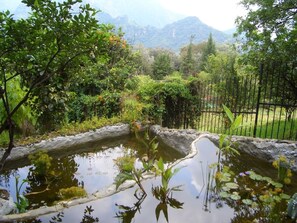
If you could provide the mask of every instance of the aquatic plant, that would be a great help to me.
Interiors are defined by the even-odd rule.
[[[240,115],[236,117],[234,115],[230,110],[229,108],[224,105],[223,104],[223,108],[225,113],[228,118],[229,126],[231,126],[227,129],[225,134],[221,134],[219,140],[219,145],[220,153],[222,153],[226,156],[233,155],[239,155],[239,153],[236,148],[236,143],[232,141],[232,138],[234,131],[240,127],[242,122],[242,115]],[[221,154],[219,154],[219,161],[220,163]]]
[[[28,182],[25,178],[19,186],[19,176],[17,176],[15,177],[16,195],[16,200],[15,204],[17,209],[19,213],[24,213],[29,205],[29,201],[28,200],[25,196],[20,193],[21,189],[22,188],[24,184]]]
[[[150,140],[148,132],[146,132],[145,137],[146,141],[141,139],[141,141],[146,149],[147,152],[141,160],[136,160],[135,154],[131,154],[128,150],[122,157],[118,157],[115,161],[115,165],[119,168],[119,174],[115,178],[116,190],[121,185],[128,180],[135,181],[138,186],[145,195],[146,193],[142,185],[141,181],[143,177],[143,173],[153,170],[153,165],[155,160],[158,144],[155,137]],[[140,127],[135,123],[133,124],[136,138],[140,139],[141,138],[138,134]],[[136,162],[140,162],[141,164],[139,168],[136,167]]]
[[[273,162],[273,166],[278,170],[278,180],[283,183],[287,185],[291,183],[292,172],[290,168],[290,164],[288,160],[287,160],[285,156],[281,155],[278,159]]]
[[[67,200],[75,198],[84,197],[88,194],[87,193],[84,188],[75,186],[68,188],[63,188],[59,190],[59,194],[60,196],[63,200]]]
[[[168,205],[174,208],[181,209],[183,205],[183,203],[173,198],[172,193],[175,191],[181,191],[181,185],[176,186],[172,187],[169,187],[169,183],[172,178],[180,169],[181,168],[176,168],[174,169],[171,167],[166,168],[162,159],[161,157],[154,165],[155,169],[155,174],[161,176],[161,185],[156,187],[152,186],[152,193],[155,198],[161,202],[156,206],[155,214],[156,212],[156,218],[158,222],[159,218],[161,211],[162,211],[164,215],[167,222],[169,222],[168,213]]]
[[[131,180],[136,182],[136,183],[142,191],[144,194],[145,192],[145,191],[141,183],[142,175],[144,171],[144,169],[142,168],[136,168],[135,165],[136,159],[134,155],[129,153],[126,153],[125,155],[116,159],[115,160],[115,164],[118,168],[120,172],[119,173],[115,178],[116,189],[118,189],[122,184],[128,180]]]

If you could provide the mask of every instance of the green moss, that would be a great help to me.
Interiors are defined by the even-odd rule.
[[[78,198],[87,196],[87,193],[84,188],[73,186],[74,187],[67,188],[63,188],[59,190],[59,193],[62,199],[65,200],[69,200],[74,198]]]

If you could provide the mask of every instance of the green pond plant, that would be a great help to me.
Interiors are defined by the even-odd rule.
[[[228,123],[229,128],[227,129],[225,134],[221,134],[219,140],[219,145],[220,153],[222,153],[226,156],[235,155],[240,155],[240,154],[236,148],[236,142],[233,142],[232,139],[233,134],[240,126],[241,128],[242,119],[242,115],[240,115],[236,117],[234,115],[227,106],[223,105],[223,108],[225,113],[227,117]],[[219,155],[219,160],[221,157],[219,153]]]
[[[283,222],[287,214],[284,210],[284,208],[291,197],[285,193],[285,185],[289,185],[291,182],[292,173],[290,168],[290,164],[284,156],[281,156],[273,162],[273,166],[278,170],[278,177],[276,181],[269,177],[263,176],[251,170],[236,174],[232,171],[232,167],[225,166],[223,159],[222,161],[221,152],[226,159],[230,153],[233,155],[240,155],[232,146],[237,145],[232,141],[232,132],[240,126],[241,120],[239,116],[235,118],[231,111],[227,107],[223,105],[224,110],[230,122],[230,126],[227,134],[221,134],[219,141],[219,148],[220,150],[218,164],[211,164],[212,167],[218,166],[217,171],[214,175],[216,184],[212,189],[216,190],[220,198],[231,204],[239,211],[241,216],[245,213],[247,218],[254,220],[256,219],[262,222]],[[296,201],[297,195],[295,198],[291,198],[287,211],[289,216],[294,219],[295,215]]]
[[[150,139],[148,132],[145,132],[145,140],[140,140],[145,147],[147,152],[140,160],[136,159],[135,154],[130,152],[132,150],[126,150],[124,156],[115,159],[115,165],[119,168],[119,173],[115,179],[116,189],[118,189],[122,184],[128,180],[134,181],[139,187],[143,194],[146,194],[145,190],[142,185],[141,181],[143,178],[143,173],[152,170],[155,157],[157,151],[158,143],[156,142],[156,138]],[[133,125],[134,133],[135,131],[136,138],[140,139],[139,133],[138,133],[140,128],[139,124],[135,122]],[[136,164],[140,162],[140,166]]]
[[[156,136],[151,140],[147,130],[144,135],[144,140],[139,135],[140,127],[138,123],[134,123],[133,125],[136,137],[140,140],[146,149],[146,154],[139,160],[136,159],[135,155],[129,150],[125,152],[124,156],[120,157],[115,160],[115,163],[118,168],[120,172],[115,179],[116,189],[126,181],[129,180],[135,181],[141,191],[140,195],[137,194],[138,188],[133,195],[136,197],[137,201],[132,207],[123,205],[117,205],[120,210],[116,215],[116,217],[129,222],[134,218],[136,212],[140,211],[142,202],[143,202],[147,195],[147,194],[141,182],[144,173],[152,172],[156,176],[161,176],[161,186],[152,186],[152,193],[155,198],[160,201],[156,208],[155,212],[157,220],[158,221],[161,211],[162,211],[168,223],[168,205],[174,208],[182,208],[183,203],[178,201],[172,197],[173,191],[181,191],[180,186],[169,187],[169,183],[172,178],[181,168],[166,167],[162,158],[156,159],[156,155],[158,146],[158,142],[156,142]]]
[[[19,186],[19,176],[17,176],[15,177],[16,195],[16,200],[15,204],[17,209],[19,213],[24,213],[28,207],[29,206],[29,202],[27,198],[22,194],[21,193],[21,188],[22,188],[24,184],[28,182],[25,178]]]
[[[278,173],[278,181],[287,185],[289,185],[291,182],[292,172],[290,168],[290,164],[288,160],[287,160],[285,156],[281,155],[278,159],[273,162],[273,166],[277,169]]]
[[[87,193],[84,188],[75,186],[74,186],[67,188],[63,188],[59,190],[59,194],[63,201],[64,200],[69,200],[75,198],[79,198],[87,196]]]
[[[155,171],[156,176],[161,176],[161,185],[159,186],[152,186],[152,193],[155,198],[161,202],[156,206],[155,212],[157,221],[159,220],[160,212],[162,211],[164,215],[167,222],[169,222],[168,211],[168,205],[172,207],[177,209],[181,209],[183,207],[183,203],[175,199],[172,195],[174,191],[181,191],[181,185],[176,186],[172,187],[169,187],[169,183],[173,176],[179,172],[180,168],[177,168],[173,169],[173,167],[165,167],[165,166],[163,161],[161,157],[154,165]]]

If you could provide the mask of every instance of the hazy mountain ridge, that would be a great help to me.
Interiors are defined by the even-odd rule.
[[[140,44],[150,48],[156,48],[154,47],[173,49],[171,50],[178,51],[182,47],[189,44],[191,36],[194,36],[193,43],[199,43],[207,40],[211,32],[214,40],[219,43],[223,43],[231,40],[232,36],[220,31],[213,28],[201,22],[198,18],[193,16],[182,19],[167,25],[162,28],[158,28],[150,26],[142,26],[134,25],[130,23],[128,17],[121,17],[113,18],[105,13],[100,13],[98,17],[99,21],[106,23],[114,24],[117,28],[121,27],[123,32],[125,33],[125,38],[131,45]]]
[[[116,5],[114,1],[106,0],[99,1],[91,0],[85,0],[84,3],[88,3],[93,7],[102,11],[98,13],[97,18],[100,23],[107,23],[114,24],[116,28],[121,28],[125,34],[124,38],[132,45],[140,44],[150,48],[166,48],[177,51],[182,47],[189,44],[191,36],[194,36],[193,43],[199,43],[208,39],[211,32],[214,40],[219,43],[223,43],[231,40],[233,36],[215,29],[203,23],[196,17],[192,16],[183,18],[176,21],[177,16],[169,11],[161,7],[157,8],[161,5],[155,0],[143,0],[142,4],[137,0],[129,0],[129,3],[132,1],[136,4],[131,6],[127,2],[127,0],[118,0]],[[29,9],[24,4],[20,4],[18,8],[13,12],[16,18],[23,18],[28,15]],[[108,13],[103,11],[104,8],[109,11],[114,11],[113,14],[122,16],[113,16]],[[164,26],[159,25],[157,28],[155,21],[159,21],[159,24],[163,24]],[[150,25],[142,25],[147,23],[151,21]],[[123,13],[131,13],[129,15]],[[139,18],[134,16],[139,15]],[[151,19],[153,15],[154,20]]]
[[[108,0],[84,0],[83,3],[88,3],[92,6],[103,11],[104,12],[110,14],[113,18],[125,16],[127,15],[129,17],[129,21],[136,24],[140,26],[153,26],[159,28],[161,28],[168,24],[169,24],[187,16],[181,15],[170,11],[164,8],[161,3],[157,0],[118,0],[114,1]]]

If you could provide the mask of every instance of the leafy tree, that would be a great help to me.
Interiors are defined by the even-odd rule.
[[[265,69],[270,72],[276,68],[282,71],[278,72],[271,72],[274,76],[268,80],[262,80],[273,88],[271,80],[283,80],[278,87],[286,90],[282,100],[287,100],[295,110],[297,103],[297,75],[296,71],[297,53],[297,43],[296,39],[297,31],[297,5],[296,1],[289,0],[285,1],[267,0],[242,0],[241,3],[246,9],[248,13],[244,16],[238,18],[237,20],[238,30],[237,37],[241,37],[243,43],[241,47],[244,52],[246,52],[246,59],[253,65],[259,66],[259,62],[263,64]],[[279,98],[279,92],[275,91],[274,96]],[[291,110],[290,108],[286,108],[287,110]]]
[[[205,48],[204,49],[202,53],[200,68],[200,70],[205,70],[205,66],[207,63],[208,57],[211,55],[215,55],[216,53],[216,48],[214,40],[213,42],[212,34],[210,34]]]
[[[0,163],[2,168],[6,159],[9,155],[13,147],[14,137],[14,127],[13,118],[16,113],[30,98],[42,119],[45,123],[56,120],[55,109],[60,113],[63,108],[63,97],[65,94],[70,74],[78,69],[81,61],[87,58],[93,58],[100,48],[100,36],[105,34],[98,31],[99,26],[95,17],[96,11],[88,5],[80,5],[81,0],[68,0],[62,3],[53,2],[49,0],[23,0],[22,2],[32,9],[30,16],[26,19],[15,20],[8,11],[0,13],[0,62],[1,82],[0,95],[6,114],[1,124],[0,133],[8,129],[10,142],[4,155]],[[20,78],[20,82],[25,92],[22,98],[13,106],[9,99],[8,84],[17,78]],[[78,4],[79,9],[75,12],[75,8]]]
[[[165,54],[160,54],[156,57],[152,66],[153,66],[153,73],[152,77],[157,80],[161,80],[162,79],[166,76],[170,74],[172,72],[171,61],[169,55],[164,53]]]
[[[238,17],[237,20],[238,30],[237,37],[241,37],[244,42],[242,46],[242,50],[249,52],[249,59],[255,62],[262,60],[268,57],[271,59],[296,61],[297,45],[296,38],[297,28],[296,23],[297,5],[296,1],[256,0],[242,0],[241,3],[248,12],[246,16]]]
[[[205,65],[205,71],[211,75],[211,79],[215,82],[217,82],[224,79],[228,77],[235,77],[237,74],[236,70],[237,56],[235,52],[231,52],[229,53],[218,53],[215,55],[213,54],[209,56],[206,64]]]

